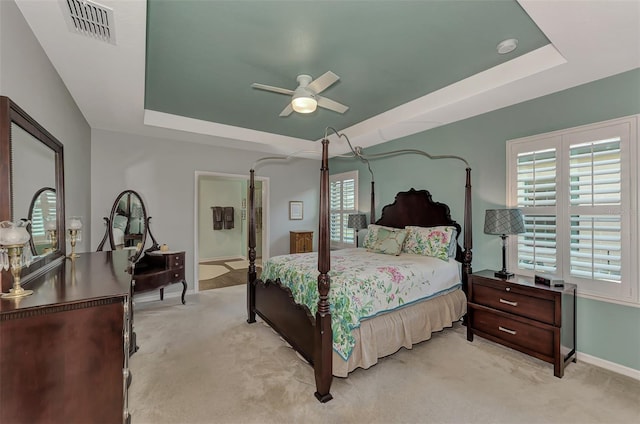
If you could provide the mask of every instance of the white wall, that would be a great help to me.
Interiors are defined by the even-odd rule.
[[[254,161],[269,154],[214,147],[206,145],[94,129],[92,133],[91,168],[92,189],[91,194],[91,206],[94,214],[86,224],[91,226],[94,236],[90,245],[94,250],[104,231],[103,216],[108,216],[116,196],[125,189],[132,189],[140,194],[152,219],[151,228],[159,243],[167,243],[171,249],[186,251],[186,275],[190,290],[193,289],[194,267],[194,203],[196,192],[195,182],[195,171],[248,175]],[[269,222],[269,243],[271,256],[289,253],[289,230],[314,229],[317,234],[320,161],[297,159],[286,163],[280,162],[260,166],[256,171],[256,176],[270,177]],[[304,221],[288,221],[288,204],[289,200],[304,200]]]
[[[17,6],[13,0],[0,0],[0,94],[10,98],[45,128],[64,145],[65,177],[65,207],[67,216],[76,215],[87,217],[91,216],[90,203],[90,159],[91,153],[90,128],[69,92],[33,34]],[[88,237],[84,237],[82,242],[77,245],[77,251],[89,250]]]

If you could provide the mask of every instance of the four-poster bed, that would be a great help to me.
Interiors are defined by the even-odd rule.
[[[466,299],[462,289],[466,288],[467,275],[471,274],[471,197],[470,168],[466,167],[466,175],[463,250],[457,242],[461,226],[450,218],[449,206],[434,201],[426,190],[412,190],[398,193],[394,202],[383,208],[381,218],[374,223],[388,229],[402,229],[409,227],[455,227],[452,258],[445,260],[430,258],[433,262],[454,263],[457,284],[434,288],[435,293],[417,295],[415,302],[410,299],[405,306],[374,313],[352,327],[350,338],[356,341],[347,355],[337,355],[335,347],[332,326],[332,312],[341,311],[337,304],[346,303],[339,299],[330,298],[331,280],[329,274],[331,267],[329,223],[329,184],[328,151],[329,142],[326,138],[322,141],[319,228],[319,240],[317,258],[317,292],[312,305],[297,303],[291,290],[279,277],[264,280],[257,278],[256,272],[254,187],[255,169],[250,170],[249,217],[249,230],[247,300],[248,323],[253,323],[258,315],[277,332],[314,367],[316,383],[316,396],[322,403],[331,400],[330,388],[333,375],[344,376],[357,367],[367,368],[376,363],[379,358],[393,353],[399,349],[430,338],[432,331],[439,331],[460,319],[466,310]],[[344,256],[352,255],[346,251],[362,249],[346,249],[345,252],[334,252],[338,265],[344,267]],[[378,254],[392,262],[405,257]],[[360,151],[352,149],[353,153],[368,164]],[[458,280],[460,263],[462,278]],[[406,332],[404,336],[388,336]],[[337,280],[339,273],[337,269],[334,273]],[[372,194],[372,211],[375,202]]]

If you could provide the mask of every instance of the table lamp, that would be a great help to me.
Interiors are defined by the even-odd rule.
[[[367,228],[366,215],[358,213],[359,214],[349,214],[348,217],[347,227],[355,230],[356,240],[356,247],[358,247],[358,232],[360,229]]]
[[[494,273],[497,278],[507,279],[515,275],[507,271],[506,266],[506,240],[508,235],[524,233],[525,231],[523,216],[521,210],[517,209],[490,209],[486,211],[485,218],[484,233],[496,235],[500,235],[502,242],[502,270]]]

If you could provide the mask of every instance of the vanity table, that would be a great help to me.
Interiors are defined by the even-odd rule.
[[[0,300],[0,423],[67,423],[96,422],[129,422],[127,392],[131,380],[128,368],[129,355],[131,295],[130,291],[131,275],[127,272],[128,260],[126,251],[82,253],[74,261],[66,259],[43,274],[29,281],[27,286],[34,291],[33,295],[16,300]]]
[[[130,259],[133,264],[133,294],[159,290],[161,301],[164,297],[164,287],[180,282],[183,286],[181,300],[184,305],[187,286],[185,278],[185,251],[161,251],[159,246],[150,228],[151,217],[147,215],[146,207],[141,195],[134,190],[125,190],[117,196],[111,210],[110,216],[103,218],[106,224],[106,231],[97,249],[102,252],[108,239],[111,250],[126,249],[132,244],[128,241],[135,241],[138,247],[130,251]],[[151,239],[151,248],[144,249],[148,235]],[[132,348],[136,349],[133,343]]]
[[[164,296],[164,288],[170,284],[181,283],[183,286],[181,297],[182,304],[185,304],[185,296],[187,288],[184,265],[185,261],[185,252],[181,251],[157,251],[148,252],[135,264],[133,288],[134,294],[160,289],[160,299],[163,300]]]

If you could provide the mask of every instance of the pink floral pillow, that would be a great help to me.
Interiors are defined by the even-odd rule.
[[[434,257],[447,261],[449,257],[450,247],[453,238],[455,237],[456,231],[455,227],[446,226],[430,227],[425,227],[407,226],[408,233],[402,252]]]

